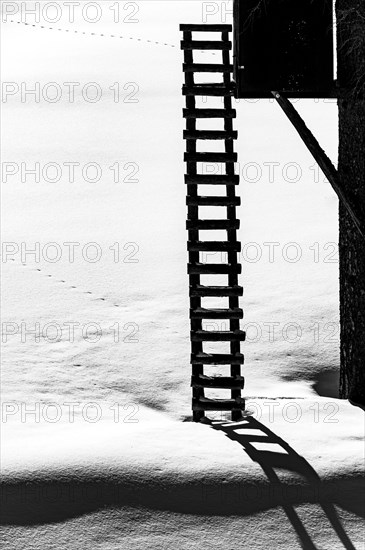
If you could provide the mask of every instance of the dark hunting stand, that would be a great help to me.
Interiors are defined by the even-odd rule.
[[[363,217],[354,200],[343,192],[337,171],[288,98],[318,98],[337,97],[338,93],[333,74],[333,17],[332,0],[234,0],[234,37],[233,65],[230,60],[232,43],[229,39],[231,25],[213,24],[184,24],[179,27],[184,36],[180,46],[184,52],[183,71],[185,75],[183,94],[186,98],[186,108],[182,111],[187,124],[184,133],[186,148],[184,159],[188,166],[186,175],[188,216],[187,224],[188,237],[191,338],[191,350],[193,401],[193,419],[199,422],[205,415],[205,411],[231,411],[232,420],[240,419],[246,404],[240,393],[245,381],[241,374],[242,356],[239,343],[245,339],[245,333],[239,328],[243,313],[239,306],[239,298],[244,292],[237,279],[242,270],[237,257],[242,245],[236,240],[239,223],[235,211],[241,200],[235,195],[235,187],[240,182],[234,167],[238,155],[233,151],[233,141],[238,137],[231,120],[237,116],[230,98],[275,98],[298,132],[337,194],[343,207],[361,234],[365,235]],[[219,96],[223,98],[223,109],[196,108],[196,96]],[[209,63],[194,63],[193,51],[214,50],[222,55],[221,62]],[[197,152],[197,140],[224,140],[225,152]],[[198,212],[201,205],[227,209],[225,218],[202,220]],[[227,253],[227,264],[201,263],[200,253],[208,251],[219,251]],[[224,175],[209,175],[198,173],[198,162],[222,163],[225,167]],[[197,119],[224,119],[224,130],[197,129]],[[226,230],[227,240],[202,241],[198,233],[202,230]],[[202,319],[228,320],[230,330],[203,330]],[[204,365],[226,365],[230,367],[230,376],[207,376],[204,372]],[[229,342],[230,353],[206,353],[203,342]],[[202,307],[202,299],[207,297],[226,297],[228,303],[225,309]],[[210,399],[205,396],[205,388],[230,389],[231,399]],[[201,284],[201,275],[227,275],[227,283],[223,286]],[[195,83],[195,73],[216,73],[222,77],[220,82],[205,84]],[[205,195],[200,190],[204,185],[225,187],[225,195]],[[194,32],[219,33],[219,40],[193,40]]]

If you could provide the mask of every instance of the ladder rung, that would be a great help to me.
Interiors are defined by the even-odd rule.
[[[232,32],[232,24],[222,24],[218,23],[216,24],[180,24],[180,31],[213,32]]]
[[[214,140],[228,140],[237,139],[238,135],[238,131],[226,131],[204,130],[185,130],[183,133],[183,139],[191,139]]]
[[[189,41],[185,40],[181,40],[181,49],[184,50],[231,50],[232,45],[231,41],[216,41],[194,40]]]
[[[224,309],[214,309],[199,308],[190,310],[190,318],[193,319],[243,319],[243,311],[241,308],[237,308],[231,309],[232,308]]]
[[[208,152],[197,152],[193,153],[184,153],[184,162],[214,162],[218,163],[220,162],[225,163],[232,162],[237,162],[237,153]]]
[[[210,354],[202,352],[191,355],[191,364],[198,364],[221,365],[242,365],[244,362],[244,358],[243,354],[239,353],[233,354]]]
[[[226,252],[232,251],[241,252],[241,243],[237,241],[229,242],[231,241],[188,241],[188,251],[228,251]]]
[[[199,174],[195,175],[185,175],[185,183],[188,184],[213,185],[239,185],[239,175],[234,175],[230,176],[226,175],[202,175]]]
[[[193,64],[195,63],[190,64],[184,63],[183,66],[183,72],[187,73],[194,72],[210,72],[231,73],[233,70],[233,65],[229,64]]]
[[[221,85],[217,84],[213,85],[209,85],[205,84],[206,85],[199,85],[189,86],[183,85],[182,92],[183,96],[206,96],[225,97],[233,95],[233,89],[225,85]]]
[[[240,225],[240,220],[236,219],[231,220],[223,219],[212,219],[210,220],[187,220],[186,225],[186,230],[222,230],[239,229]]]
[[[190,286],[190,297],[203,297],[207,296],[212,297],[238,296],[243,296],[243,287],[238,285],[232,286],[211,286],[197,285],[195,286]]]
[[[188,119],[193,118],[193,119],[198,118],[236,118],[236,109],[215,109],[205,108],[207,109],[201,108],[203,109],[183,109],[183,117]]]
[[[189,206],[233,206],[238,206],[241,204],[240,197],[211,196],[187,196],[186,200],[186,204]]]
[[[198,330],[196,331],[191,331],[191,341],[199,342],[210,341],[245,341],[245,332],[241,330],[229,331],[212,331]]]
[[[191,381],[191,386],[198,388],[218,388],[229,389],[238,388],[243,389],[245,382],[243,376],[235,377],[211,376],[201,375],[196,376],[192,376]]]
[[[242,270],[241,264],[202,264],[196,263],[198,264],[188,264],[188,275],[201,274],[241,274]]]
[[[230,410],[234,409],[245,410],[245,402],[243,398],[229,399],[210,399],[203,397],[198,398],[200,399],[193,399],[192,410]]]

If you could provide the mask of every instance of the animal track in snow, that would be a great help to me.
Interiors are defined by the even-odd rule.
[[[120,307],[120,305],[118,304],[112,304],[110,300],[104,297],[97,297],[92,299],[94,300],[92,301],[100,301],[108,303],[114,307]],[[94,293],[91,291],[82,291],[75,285],[71,285],[67,288],[70,290],[79,290],[85,294],[87,294],[91,297]],[[44,275],[48,278],[54,278],[54,275],[48,273],[44,273]],[[40,268],[35,268],[35,271],[41,274],[43,274],[43,270]],[[57,281],[64,284],[66,284],[66,280],[61,279]],[[27,264],[24,263],[20,264],[24,267],[27,267]],[[14,262],[15,261],[12,257],[10,260]]]

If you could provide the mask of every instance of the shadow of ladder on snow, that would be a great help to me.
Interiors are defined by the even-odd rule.
[[[301,476],[308,483],[310,495],[317,495],[316,498],[309,498],[308,501],[319,504],[346,550],[356,550],[345,530],[339,518],[333,502],[325,498],[321,479],[312,466],[287,443],[264,425],[252,417],[247,417],[243,421],[230,424],[219,422],[212,425],[213,429],[223,431],[228,438],[239,443],[251,459],[259,464],[272,485],[277,488],[286,488],[281,482],[276,470],[293,472]],[[317,550],[317,546],[315,545],[297,513],[294,506],[294,502],[290,502],[289,499],[284,499],[277,505],[281,505],[298,536],[304,550]],[[256,448],[254,443],[262,443],[280,446],[286,452],[263,451]],[[261,431],[263,435],[250,434],[250,430]]]

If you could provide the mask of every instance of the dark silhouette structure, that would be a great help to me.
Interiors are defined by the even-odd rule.
[[[194,420],[200,421],[208,410],[231,410],[233,421],[240,418],[245,403],[240,394],[244,384],[240,366],[244,363],[239,344],[246,336],[240,329],[239,322],[243,315],[238,302],[243,290],[238,284],[238,274],[242,271],[236,257],[242,246],[237,240],[238,221],[235,209],[240,203],[233,187],[240,181],[233,168],[238,156],[233,150],[233,141],[238,137],[231,123],[237,112],[232,108],[231,97],[275,98],[326,176],[340,200],[341,397],[348,397],[353,404],[365,407],[365,116],[364,98],[365,78],[365,4],[360,0],[337,0],[339,82],[334,82],[333,19],[332,0],[234,0],[234,48],[233,65],[230,61],[231,42],[229,37],[231,25],[182,25],[185,83],[182,89],[187,101],[184,109],[187,171],[185,179],[187,185],[189,274],[192,363],[193,410]],[[340,129],[340,145],[339,166],[337,170],[290,101],[290,97],[308,98],[339,97]],[[194,51],[215,50],[222,55],[222,63],[195,63]],[[196,109],[196,99],[200,96],[222,97],[223,109]],[[198,152],[198,140],[220,140],[224,142],[224,152]],[[229,377],[205,376],[204,365],[230,365]],[[224,130],[200,130],[197,124],[198,119],[223,119]],[[207,353],[204,348],[209,341],[230,342],[230,353]],[[227,263],[211,264],[202,262],[203,252],[223,252],[227,254]],[[208,399],[204,388],[231,389],[231,399]],[[202,206],[216,206],[219,213],[226,207],[226,216],[217,215],[217,219],[203,219],[200,214]],[[200,278],[205,275],[228,275],[225,285],[203,285]],[[227,308],[204,307],[204,299],[214,297],[227,297]],[[208,240],[201,238],[200,231],[226,230],[226,239]],[[223,171],[218,176],[204,173],[204,162],[222,163]],[[194,32],[220,32],[220,40],[194,40]],[[217,83],[197,83],[194,78],[199,73],[216,73]],[[227,192],[207,196],[201,193],[202,186],[224,186]],[[226,326],[222,330],[222,323],[212,330],[203,330],[203,320],[226,320]]]
[[[234,48],[233,53],[234,65],[235,97],[271,97],[271,91],[276,90],[288,97],[329,97],[335,94],[333,63],[333,15],[332,0],[236,0],[234,4]]]
[[[241,266],[238,262],[237,254],[242,248],[237,238],[238,221],[235,208],[241,203],[235,192],[235,187],[239,182],[239,176],[235,174],[234,163],[238,160],[232,144],[237,137],[232,120],[237,115],[232,106],[233,84],[231,77],[233,67],[230,62],[230,51],[233,45],[229,39],[230,25],[180,25],[184,37],[180,47],[185,51],[183,69],[185,76],[183,94],[186,98],[186,109],[182,112],[187,124],[183,136],[186,141],[186,152],[184,158],[187,167],[186,174],[188,218],[187,222],[188,238],[191,335],[191,354],[193,399],[192,404],[194,420],[199,422],[209,410],[232,410],[232,420],[238,420],[246,405],[240,394],[245,381],[241,375],[242,356],[239,343],[245,339],[245,333],[240,330],[240,320],[244,316],[239,304],[239,298],[244,291],[238,284],[238,276],[241,272]],[[222,55],[220,63],[194,63],[195,50],[216,50]],[[199,96],[213,96],[222,98],[222,108],[214,109],[196,108],[196,101]],[[203,140],[224,143],[224,152],[197,152],[197,142]],[[230,370],[228,377],[207,376],[204,371],[205,365],[228,365]],[[212,73],[221,78],[221,82],[211,84],[196,84],[195,79],[196,73]],[[210,399],[205,394],[205,389],[230,389],[231,398],[227,399]],[[224,129],[210,130],[198,129],[197,123],[202,119],[212,119],[219,127],[217,118],[222,120]],[[226,262],[217,264],[202,262],[202,254],[216,252],[226,255]],[[206,175],[204,168],[205,162],[218,162],[224,167],[220,175]],[[194,32],[218,32],[220,40],[192,40]],[[207,307],[204,302],[211,297],[222,298],[227,302],[224,308]],[[220,342],[223,353],[208,353],[206,347],[209,342]],[[216,218],[202,219],[201,213],[205,206],[214,207]],[[201,238],[202,231],[210,233],[225,232],[227,238],[213,239]],[[225,283],[201,284],[203,276],[226,279]],[[203,330],[203,320],[216,320],[213,329]],[[207,195],[202,189],[217,188],[225,191]],[[229,344],[229,354],[225,347]]]

